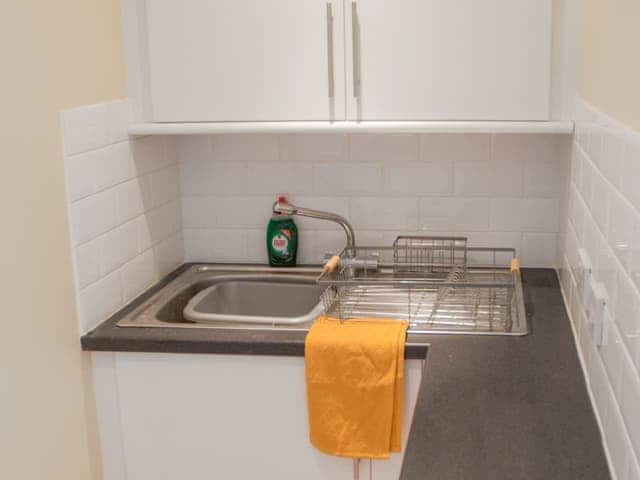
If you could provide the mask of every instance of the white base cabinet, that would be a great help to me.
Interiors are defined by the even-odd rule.
[[[353,461],[329,456],[316,450],[309,444],[303,358],[224,355],[190,355],[135,353],[93,353],[92,357],[95,389],[102,448],[105,480],[249,479],[274,480],[302,479],[309,480],[348,480],[353,478]],[[406,444],[422,372],[422,360],[406,361],[404,439]],[[360,479],[393,480],[398,478],[402,461],[402,453],[386,461],[361,461]]]

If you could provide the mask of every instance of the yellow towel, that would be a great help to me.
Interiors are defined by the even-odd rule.
[[[308,410],[311,442],[316,448],[325,453],[340,456],[356,458],[388,458],[391,452],[399,452],[401,448],[401,430],[403,399],[404,348],[407,323],[393,320],[367,319],[350,320],[342,323],[334,318],[320,317],[311,328],[305,343],[305,356]]]

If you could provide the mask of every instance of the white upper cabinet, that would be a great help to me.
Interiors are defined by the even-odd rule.
[[[405,121],[452,120],[549,120],[551,28],[551,0],[284,0],[123,0],[136,3],[140,30],[134,42],[142,44],[143,82],[147,104],[145,120],[157,122],[243,122],[339,120]]]
[[[547,120],[549,115],[551,29],[551,0],[374,0],[349,0],[347,11],[348,118],[366,120]]]
[[[342,2],[338,7],[323,0],[146,0],[146,5],[151,113],[153,121],[256,121],[329,120],[335,116],[334,109],[338,108],[340,117],[344,119],[344,75]]]

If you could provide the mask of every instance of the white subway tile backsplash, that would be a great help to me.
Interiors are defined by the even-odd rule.
[[[629,458],[627,467],[626,476],[622,476],[622,480],[635,480],[640,479],[640,464],[631,450],[629,453]]]
[[[603,126],[593,123],[589,133],[588,142],[585,147],[585,151],[593,163],[599,168],[602,163],[603,130],[604,130]]]
[[[183,138],[178,144],[180,160],[180,185],[184,228],[214,230],[229,228],[243,231],[248,243],[264,248],[261,234],[271,214],[271,205],[278,194],[286,194],[293,203],[318,209],[337,212],[352,220],[360,234],[363,228],[374,239],[391,242],[399,233],[456,232],[472,237],[481,232],[490,233],[489,204],[491,199],[525,195],[524,186],[525,161],[538,162],[541,166],[533,165],[528,191],[533,200],[556,200],[561,195],[556,186],[562,182],[556,179],[546,184],[539,178],[547,172],[563,174],[568,160],[557,153],[565,141],[542,138],[544,155],[534,155],[537,146],[529,144],[526,136],[513,136],[506,141],[499,161],[492,158],[493,137],[489,135],[443,134],[416,135],[332,134],[291,135],[215,136],[204,140]],[[342,234],[336,224],[296,217],[302,238],[300,248],[302,261],[318,261],[322,244]],[[556,216],[553,212],[551,222],[530,225],[524,222],[526,229],[500,231],[521,249],[523,230],[548,234],[545,238],[557,237],[558,226],[548,227]],[[184,239],[187,256],[195,233]],[[249,253],[252,262],[265,258],[261,253]],[[458,176],[454,184],[454,167]],[[511,157],[508,148],[517,153]]]
[[[515,248],[518,255],[522,255],[522,232],[507,232],[485,231],[483,232],[473,232],[468,235],[468,240],[470,244],[481,247]]]
[[[386,165],[383,170],[384,183],[384,191],[389,194],[400,195],[414,194],[419,195],[449,195],[453,193],[453,164],[449,161],[441,161],[437,162],[420,162],[402,163],[396,162]]]
[[[218,161],[271,162],[279,161],[279,147],[278,136],[274,135],[257,134],[253,135],[249,134],[237,135],[229,134],[231,135],[219,135],[212,137],[213,153],[214,159]]]
[[[640,294],[637,281],[634,245],[640,245],[636,232],[640,232],[640,194],[636,184],[640,174],[640,134],[627,129],[579,100],[573,161],[570,180],[568,216],[566,224],[567,235],[562,255],[565,260],[561,272],[561,279],[572,275],[570,269],[580,246],[584,247],[594,263],[593,277],[605,285],[608,297],[605,309],[605,344],[596,348],[590,335],[579,333],[586,369],[590,374],[590,383],[596,399],[595,406],[602,421],[604,439],[610,455],[612,469],[618,479],[638,478],[637,457],[640,450],[640,327]],[[574,319],[584,318],[586,309],[578,295],[571,294],[571,288],[563,281],[564,294],[572,295],[571,312]],[[597,363],[593,358],[601,358],[607,375],[603,378],[591,375]],[[603,382],[609,392],[608,400],[604,406],[600,400]]]
[[[116,271],[107,276],[102,278],[80,291],[79,296],[79,315],[80,327],[82,332],[87,332],[94,328],[101,322],[117,311],[123,305],[122,288],[120,278],[120,272]]]
[[[213,178],[212,166],[215,165],[208,160],[204,160],[186,157],[186,158],[181,157],[179,169],[180,177],[180,191],[183,196],[206,195],[211,193],[211,185]]]
[[[177,136],[174,140],[180,163],[195,162],[204,163],[213,160],[213,144],[211,136],[203,135],[189,135],[185,136]]]
[[[555,264],[556,258],[557,238],[557,234],[533,233],[526,233],[523,235],[522,250],[522,265],[526,267],[531,266],[552,268]]]
[[[498,134],[493,136],[493,159],[505,162],[516,158],[526,163],[545,162],[552,162],[559,158],[563,158],[568,154],[570,143],[566,136],[556,135],[507,134]]]
[[[489,200],[482,198],[435,197],[433,198],[424,198],[420,199],[420,227],[427,230],[442,231],[481,231],[488,230],[489,224]]]
[[[637,133],[634,137],[628,137],[621,167],[620,190],[636,209],[640,211],[640,189],[639,185],[640,173],[640,137]]]
[[[323,163],[346,160],[348,153],[348,138],[346,134],[291,134],[280,136],[280,159],[284,162],[316,162]]]
[[[183,197],[181,201],[183,227],[188,229],[197,228],[215,228],[217,225],[217,210],[219,207],[220,199],[217,197]]]
[[[252,193],[247,189],[248,179],[248,165],[244,162],[218,162],[195,160],[183,160],[180,166],[181,188],[182,194],[187,196],[194,195],[214,195],[241,194]]]
[[[248,196],[246,197],[216,197],[215,205],[211,205],[215,212],[218,226],[233,227],[261,227],[265,228],[268,221],[272,214],[273,203],[277,199],[273,196]]]
[[[586,207],[580,195],[577,190],[576,186],[572,184],[569,187],[570,190],[569,195],[568,219],[573,227],[579,244],[582,245],[584,237],[584,229],[585,223]]]
[[[614,321],[608,311],[605,313],[605,339],[604,344],[600,347],[599,351],[613,391],[617,398],[619,398],[622,378],[622,363],[624,355],[624,346],[621,339]]]
[[[155,172],[150,175],[150,190],[151,206],[156,207],[171,201],[177,200],[180,196],[179,181],[179,171],[177,166],[172,166]]]
[[[265,229],[250,229],[245,231],[246,241],[246,262],[264,264],[268,263],[266,235]],[[307,232],[301,232],[299,234],[299,241],[304,238],[305,245],[307,244],[306,240]],[[298,252],[298,261],[300,264],[300,256]]]
[[[74,245],[79,245],[93,239],[102,234],[112,229],[118,224],[116,210],[116,193],[114,189],[110,189],[104,191],[77,201],[71,204],[70,208],[71,226]]]
[[[530,232],[553,233],[558,232],[559,218],[559,201],[556,199],[547,199],[493,198],[490,202],[490,225],[492,229],[503,231],[521,231]]]
[[[145,214],[148,220],[149,233],[152,244],[154,245],[180,231],[182,223],[181,218],[181,211],[180,202],[177,200],[154,209]]]
[[[636,215],[633,209],[623,197],[616,192],[612,192],[610,202],[610,208],[609,225],[607,239],[614,253],[625,268],[628,268],[631,255],[632,243]]]
[[[608,406],[604,424],[604,437],[608,447],[611,457],[613,469],[617,478],[623,478],[625,471],[629,452],[627,446],[628,439],[625,426],[617,405],[615,396],[609,391]]]
[[[603,174],[616,188],[620,188],[620,178],[623,156],[625,152],[625,145],[623,136],[616,129],[608,128],[605,132],[603,140],[602,153],[602,160],[600,163],[600,168]]]
[[[615,309],[616,315],[615,319],[621,334],[623,340],[630,352],[635,352],[636,343],[640,335],[640,298],[634,286],[623,271],[619,271],[617,280],[618,288],[616,307]]]
[[[130,147],[131,151],[134,176],[141,176],[163,168],[173,163],[166,155],[164,141],[163,137],[155,137],[151,136],[138,138],[130,142]]]
[[[558,199],[527,199],[520,200],[520,204],[522,209],[522,218],[523,230],[529,232],[557,232],[559,227],[560,204]]]
[[[121,266],[128,261],[135,257],[138,253],[138,226],[137,221],[133,220],[110,231],[98,239],[100,247],[100,275],[104,276]]]
[[[334,163],[330,164],[313,164],[313,192],[317,195],[374,195],[378,194],[382,191],[383,187],[382,167],[377,164],[355,163]]]
[[[117,217],[118,223],[124,223],[137,217],[152,207],[151,196],[150,176],[138,177],[117,186],[114,189],[117,199]]]
[[[523,192],[523,176],[524,164],[522,160],[515,158],[505,160],[494,160],[483,162],[455,162],[455,191],[456,195],[493,197],[498,196],[521,196]]]
[[[629,274],[639,291],[640,289],[640,217],[634,216],[632,219],[632,230],[630,246],[631,246],[629,258],[628,269]]]
[[[83,288],[96,281],[101,278],[100,265],[100,240],[99,239],[83,244],[75,248],[76,277],[79,288]]]
[[[399,198],[367,197],[354,197],[351,201],[351,221],[355,227],[367,229],[416,229],[418,226],[418,200],[414,197]]]
[[[149,215],[141,215],[134,221],[137,223],[138,241],[138,253],[141,253],[152,247],[154,244],[154,240],[152,237]]]
[[[601,232],[607,232],[609,224],[609,215],[610,189],[604,177],[598,172],[594,172],[592,179],[592,189],[591,191],[592,199],[590,207],[593,217]]]
[[[441,161],[462,162],[488,162],[491,158],[491,152],[492,136],[484,134],[424,134],[420,136],[420,158],[424,161],[437,162]]]
[[[385,245],[391,245],[397,236],[404,232],[388,232],[377,230],[358,230],[357,235],[356,241],[358,245],[368,246]],[[387,242],[385,235],[389,233],[393,234],[393,238],[391,238]]]
[[[96,172],[97,166],[104,154],[104,150],[99,149],[70,156],[65,159],[67,188],[70,201],[74,201],[93,194],[96,190]]]
[[[131,106],[127,100],[71,110],[63,113],[66,174],[70,221],[73,243],[79,324],[81,333],[85,333],[120,308],[160,275],[165,275],[183,262],[184,250],[182,241],[177,143],[169,137],[149,137],[128,141],[127,129],[131,119]]]
[[[252,194],[272,194],[275,192],[288,195],[295,194],[302,194],[311,192],[313,187],[312,168],[312,163],[292,162],[250,162],[248,165],[248,176],[247,191]]]
[[[179,151],[174,137],[170,136],[164,136],[160,137],[159,141],[162,142],[163,148],[163,162],[162,169],[166,166],[173,165],[177,165],[179,162]]]
[[[350,136],[350,145],[349,157],[351,162],[407,162],[419,160],[419,136],[411,134],[354,134]]]
[[[588,377],[591,385],[596,407],[599,411],[603,412],[602,417],[605,422],[609,406],[609,387],[607,375],[601,360],[595,349],[592,340],[590,328],[588,322],[584,321],[581,324],[582,328],[581,337],[581,343],[583,347],[583,352],[588,358],[587,363],[586,361]]]
[[[206,261],[211,258],[209,244],[213,241],[212,237],[211,230],[199,229],[192,229],[185,227],[183,231],[183,235],[185,256],[185,262],[193,262]]]
[[[563,164],[556,161],[527,161],[524,168],[524,195],[535,197],[557,197],[561,195],[565,186],[566,175],[563,169]]]
[[[137,256],[132,260],[123,266],[121,271],[122,275],[123,296],[125,303],[129,302],[142,293],[157,280],[157,267],[154,256],[154,252],[150,249]]]
[[[581,173],[581,177],[579,183],[579,190],[586,205],[590,208],[591,206],[592,178],[594,174],[594,169],[593,164],[589,161],[584,160],[582,166]]]
[[[617,275],[618,271],[614,256],[610,248],[607,247],[606,240],[600,235],[598,235],[598,249],[594,258],[593,271],[593,275],[596,280],[604,285],[608,297],[609,309],[611,314],[615,314],[615,304],[618,292],[618,279]]]
[[[247,255],[247,244],[245,231],[236,229],[201,229],[195,230],[189,229],[185,229],[184,234],[186,261],[194,262],[209,261],[213,259],[218,262],[226,263],[233,262],[242,262],[246,261]],[[266,249],[266,239],[264,248]]]
[[[640,455],[640,408],[637,407],[640,405],[640,379],[636,367],[625,357],[623,361],[621,393],[619,401],[620,409],[626,425],[629,436],[635,452],[636,456]]]
[[[109,146],[99,151],[105,152],[98,160],[96,166],[96,186],[98,190],[110,187],[132,178],[132,168],[130,148],[128,142],[121,142]]]

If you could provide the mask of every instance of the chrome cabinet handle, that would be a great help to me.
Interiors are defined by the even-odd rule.
[[[333,28],[333,22],[332,3],[328,2],[326,5],[327,36],[328,58],[328,98],[334,98],[334,51]]]
[[[352,40],[353,72],[353,96],[357,98],[361,96],[361,75],[360,52],[360,27],[357,9],[357,4],[354,0],[352,3]]]

